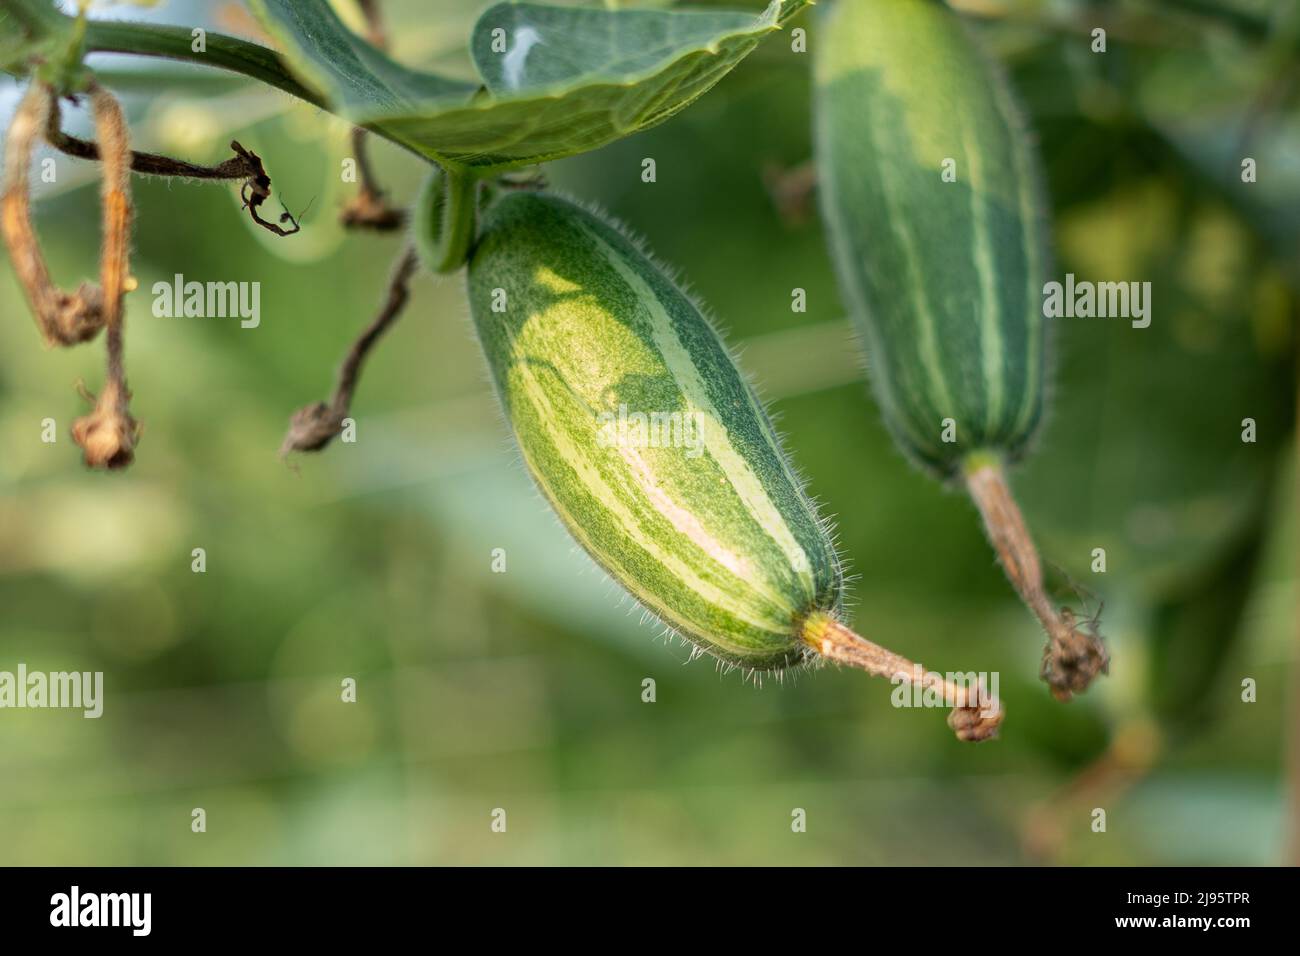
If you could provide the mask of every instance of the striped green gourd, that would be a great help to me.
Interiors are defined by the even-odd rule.
[[[897,442],[912,459],[948,478],[972,451],[993,450],[1012,460],[1021,454],[1041,420],[1045,355],[1041,294],[1044,281],[1046,240],[1035,159],[1005,80],[973,42],[960,18],[943,4],[926,0],[837,1],[822,6],[815,52],[815,132],[819,191],[842,294],[868,349],[870,377],[887,423]]]
[[[691,300],[615,227],[564,199],[521,192],[498,201],[489,211],[470,263],[468,285],[472,314],[496,384],[529,470],[571,533],[607,572],[680,634],[724,661],[759,670],[782,668],[803,659],[809,648],[798,638],[797,626],[811,611],[836,611],[841,595],[841,572],[831,541],[784,456],[769,420],[715,332]]]
[[[1082,623],[1070,609],[1055,607],[1046,594],[1038,555],[1004,476],[1005,465],[1022,457],[1043,416],[1046,356],[1042,294],[1047,266],[1047,232],[1037,159],[1006,80],[952,9],[931,0],[837,0],[822,7],[815,50],[815,146],[821,206],[842,295],[866,347],[870,378],[888,428],[905,454],[934,475],[962,481],[977,505],[1006,574],[1048,634],[1041,674],[1058,698],[1068,699],[1108,669],[1108,656],[1093,622]]]
[[[944,691],[954,708],[948,722],[963,740],[992,737],[1003,714],[995,701],[955,699],[952,683],[856,635],[839,621],[843,577],[832,540],[785,457],[771,423],[714,329],[693,302],[617,227],[564,199],[516,192],[490,206],[468,264],[468,294],[474,322],[506,414],[533,477],[573,536],[616,581],[698,649],[752,671],[778,670],[822,656],[875,674]],[[659,422],[658,431],[636,428],[640,414]]]

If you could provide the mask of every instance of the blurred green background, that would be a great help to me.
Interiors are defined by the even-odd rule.
[[[86,407],[73,386],[102,382],[102,345],[44,351],[8,264],[0,277],[0,666],[104,671],[104,717],[54,710],[0,711],[0,864],[989,864],[1263,864],[1284,862],[1297,815],[1295,362],[1300,266],[1300,24],[1293,2],[1014,3],[960,2],[1011,74],[1042,145],[1053,209],[1058,275],[1153,282],[1152,327],[1086,318],[1059,322],[1053,412],[1033,456],[1012,478],[1065,601],[1074,582],[1104,613],[1113,673],[1070,706],[1054,703],[1036,677],[1041,635],[1004,580],[966,499],[910,470],[884,433],[843,315],[814,207],[778,212],[770,187],[809,160],[809,59],[776,35],[708,95],[662,127],[545,169],[552,187],[600,204],[640,233],[712,309],[779,418],[790,452],[831,515],[854,574],[852,620],[863,633],[937,669],[999,671],[1008,715],[999,741],[976,747],[955,742],[939,711],[893,710],[885,683],[831,668],[756,687],[667,641],[573,545],[530,484],[496,405],[466,312],[461,279],[418,278],[408,312],[372,356],[354,404],[358,440],[285,465],[275,454],[292,410],[327,394],[338,359],[377,306],[402,238],[343,233],[336,215],[355,187],[339,181],[348,128],[313,108],[223,74],[155,61],[100,56],[91,62],[127,103],[137,147],[215,163],[232,137],[259,152],[290,210],[310,205],[302,234],[279,240],[248,222],[232,186],[137,179],[136,291],[128,297],[127,369],[144,432],[136,463],[123,474],[87,473],[67,429]],[[59,155],[57,183],[39,187],[38,224],[56,280],[66,286],[93,274],[99,236],[94,167]],[[386,0],[396,58],[471,75],[460,49],[483,2]],[[187,279],[261,283],[261,327],[241,330],[236,319],[154,318],[149,287],[180,271]],[[256,34],[237,5],[174,2],[94,11]],[[384,183],[401,202],[414,198],[425,167],[386,142],[370,144]],[[8,122],[19,88],[0,79],[0,117]],[[1257,159],[1258,183],[1240,183],[1240,157]],[[1108,52],[1091,53],[1089,30],[1108,28]],[[1090,572],[1092,548],[1107,548],[1107,573]],[[808,290],[807,313],[790,312],[793,287]],[[339,701],[343,678],[357,678],[357,703]],[[658,182],[641,182],[641,158],[656,158]],[[191,833],[192,808],[207,810],[207,832]],[[68,128],[88,132],[84,111],[66,110]],[[58,421],[58,442],[40,442],[44,418]],[[1258,442],[1241,443],[1244,417],[1257,420]],[[492,549],[506,549],[507,573],[491,572]],[[1241,702],[1242,679],[1257,681],[1258,702]],[[490,830],[493,809],[506,809],[507,833]],[[807,832],[791,832],[793,809],[807,810]],[[207,573],[190,571],[196,547],[207,550]],[[657,681],[657,702],[640,699],[645,677]],[[1092,832],[1095,807],[1107,810],[1107,832]]]

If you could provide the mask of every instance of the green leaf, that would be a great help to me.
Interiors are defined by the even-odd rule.
[[[500,3],[486,10],[474,27],[471,50],[476,67],[492,94],[504,97],[522,91],[562,91],[571,86],[601,80],[624,83],[629,77],[652,75],[687,51],[704,50],[717,43],[724,34],[748,32],[756,25],[753,15],[741,12],[582,9],[550,6],[536,3]],[[505,53],[493,51],[493,35],[499,29],[510,42]]]
[[[475,26],[469,45],[484,88],[401,66],[348,31],[324,0],[250,0],[250,6],[279,44],[291,68],[304,84],[318,91],[329,109],[438,162],[499,171],[581,153],[664,121],[711,88],[768,34],[780,28],[810,0],[774,0],[761,16],[743,12],[570,9],[531,3],[502,3],[488,9]]]
[[[347,29],[325,0],[250,0],[250,6],[268,33],[284,51],[292,69],[303,83],[321,94],[331,110],[349,118],[361,120],[373,116],[431,106],[440,102],[461,103],[478,88],[475,84],[455,81],[430,73],[405,68]]]

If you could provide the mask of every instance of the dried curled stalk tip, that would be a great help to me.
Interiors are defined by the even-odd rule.
[[[302,452],[317,451],[323,448],[342,430],[345,413],[338,410],[330,403],[318,401],[297,410],[292,414],[289,428],[280,448],[281,457],[295,451]]]
[[[854,667],[876,676],[887,678],[893,683],[906,683],[941,695],[944,701],[954,704],[947,721],[959,740],[977,742],[994,738],[1005,713],[998,700],[989,698],[985,688],[971,689],[961,688],[943,675],[925,670],[922,666],[867,640],[845,626],[827,612],[814,612],[805,619],[801,631],[802,639],[824,658]]]
[[[347,229],[367,229],[378,232],[390,232],[402,228],[406,221],[405,211],[390,205],[385,198],[385,192],[379,187],[369,160],[366,142],[368,133],[358,126],[352,129],[352,146],[361,186],[360,190],[341,211],[340,222]]]
[[[1056,608],[1045,591],[1039,557],[999,462],[981,461],[967,471],[965,478],[968,490],[982,516],[987,533],[1007,576],[1025,603],[1038,618],[1047,635],[1040,674],[1056,698],[1064,702],[1084,691],[1098,675],[1109,673],[1109,655],[1093,620],[1079,620],[1070,608]]]
[[[334,390],[329,402],[315,402],[294,412],[279,453],[282,457],[294,451],[303,452],[322,450],[340,431],[347,416],[363,362],[374,344],[399,316],[409,297],[409,283],[419,261],[414,248],[407,247],[399,259],[390,278],[385,302],[377,315],[351,346],[339,370]]]
[[[400,229],[405,225],[406,215],[404,210],[390,205],[384,197],[383,193],[363,184],[361,191],[349,201],[340,214],[340,224],[349,229],[366,229],[377,232],[392,232]]]
[[[130,395],[117,383],[110,381],[101,393],[92,412],[75,420],[72,426],[72,438],[82,448],[85,464],[91,468],[112,470],[125,467],[133,461],[135,447],[138,442],[141,426],[129,413],[128,403]]]

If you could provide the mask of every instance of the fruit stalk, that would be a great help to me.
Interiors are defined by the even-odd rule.
[[[983,688],[973,689],[962,688],[948,678],[864,638],[825,612],[815,612],[806,619],[801,629],[802,639],[825,659],[860,669],[872,675],[885,678],[896,684],[903,683],[941,692],[944,701],[954,704],[947,721],[960,741],[982,741],[994,737],[1005,713],[998,700],[988,698]]]
[[[100,284],[106,340],[106,383],[92,412],[75,420],[72,427],[73,438],[83,450],[85,464],[92,468],[117,469],[131,464],[141,427],[129,412],[130,392],[127,385],[124,363],[124,295],[136,285],[129,271],[129,249],[133,211],[130,188],[131,160],[127,123],[120,104],[110,92],[95,83],[91,93],[91,104],[101,157],[103,234]]]
[[[967,490],[981,514],[987,535],[999,558],[1007,577],[1024,602],[1040,621],[1048,637],[1043,654],[1041,676],[1057,699],[1066,702],[1075,694],[1084,691],[1096,676],[1108,673],[1109,656],[1098,634],[1083,627],[1069,608],[1055,606],[1045,591],[1039,556],[1007,481],[1002,464],[996,456],[975,454],[967,457],[964,478]]]

